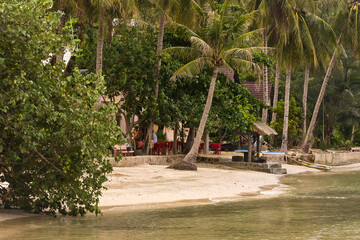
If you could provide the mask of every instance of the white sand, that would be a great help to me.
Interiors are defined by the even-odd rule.
[[[278,175],[246,170],[232,170],[213,168],[198,168],[198,171],[179,171],[171,169],[167,169],[166,166],[142,165],[141,166],[125,168],[114,168],[114,172],[109,177],[109,181],[104,185],[109,189],[104,191],[100,201],[100,207],[123,206],[147,205],[146,208],[159,204],[183,201],[183,203],[192,201],[201,202],[216,202],[224,200],[238,200],[255,196],[262,197],[275,196],[282,193],[286,190],[286,186],[280,185],[278,180],[282,175]],[[319,170],[309,168],[301,166],[285,165],[289,174],[293,174],[310,171],[315,172]]]
[[[104,184],[109,189],[104,191],[100,201],[100,206],[103,210],[112,209],[112,207],[120,207],[124,209],[132,209],[161,207],[215,202],[246,199],[250,197],[260,198],[277,196],[287,190],[287,186],[280,184],[279,178],[285,175],[280,175],[244,170],[236,170],[198,167],[198,171],[180,171],[169,169],[165,166],[145,165],[125,168],[115,167],[113,173],[109,175],[109,181]],[[0,209],[0,221],[23,217],[34,216],[19,210],[10,210]],[[295,174],[305,172],[318,172],[319,170],[309,168],[301,166],[289,165],[284,164],[283,167],[287,168],[288,174]]]

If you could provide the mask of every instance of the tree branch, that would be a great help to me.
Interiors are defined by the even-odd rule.
[[[41,159],[42,159],[50,165],[55,169],[62,175],[65,176],[65,173],[58,168],[52,163],[45,158],[42,154],[35,149],[34,151],[39,155]]]

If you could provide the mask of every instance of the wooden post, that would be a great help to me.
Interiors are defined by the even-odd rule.
[[[252,136],[251,132],[248,132],[248,162],[251,162],[252,156]]]
[[[257,151],[256,149],[258,158],[260,157],[260,150],[261,152],[260,145],[260,134],[257,134]]]

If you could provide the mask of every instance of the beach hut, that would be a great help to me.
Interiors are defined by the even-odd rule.
[[[250,131],[247,133],[248,137],[248,146],[247,155],[245,151],[244,156],[244,161],[247,157],[247,161],[250,162],[252,161],[252,137],[255,136],[256,138],[256,151],[258,158],[260,155],[261,150],[260,145],[260,136],[265,136],[278,135],[278,133],[272,128],[265,123],[263,122],[254,122],[253,125],[252,131]]]

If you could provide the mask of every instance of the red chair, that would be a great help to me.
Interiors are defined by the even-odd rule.
[[[164,142],[156,142],[158,143],[154,143],[153,155],[165,155],[166,151],[166,143]]]
[[[168,154],[171,155],[172,153],[173,146],[173,142],[166,142],[167,146]]]
[[[209,144],[214,150],[214,154],[218,155],[221,154],[221,148],[222,144],[221,142],[219,143],[209,143]]]

